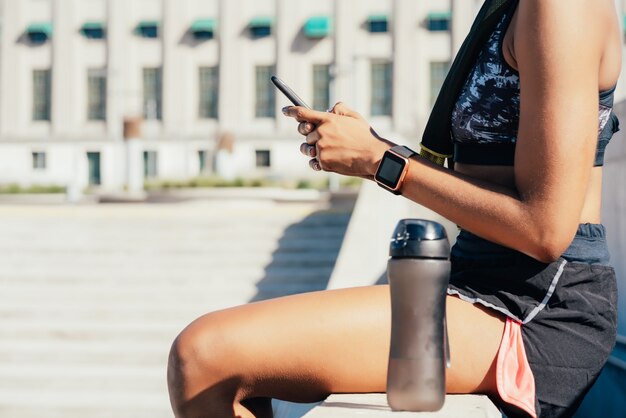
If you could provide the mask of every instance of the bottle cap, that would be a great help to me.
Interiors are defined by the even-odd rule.
[[[390,252],[390,256],[396,258],[420,258],[449,259],[450,247],[445,228],[440,224],[433,221],[417,219],[403,219],[397,225],[391,239]]]

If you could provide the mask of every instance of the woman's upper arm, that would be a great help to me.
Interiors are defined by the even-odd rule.
[[[520,75],[520,120],[515,159],[516,186],[521,199],[531,209],[539,239],[557,254],[565,249],[573,236],[579,221],[594,159],[598,132],[598,75],[602,52],[601,20],[588,0],[520,0],[514,36],[514,48]]]

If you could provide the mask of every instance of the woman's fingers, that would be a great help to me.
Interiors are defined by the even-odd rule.
[[[321,171],[322,169],[320,162],[315,157],[313,160],[312,158],[309,162],[310,167],[315,171]]]
[[[316,148],[314,145],[310,145],[306,143],[302,143],[300,147],[300,152],[306,156],[313,158],[317,156]]]
[[[357,112],[356,112],[350,108],[342,102],[337,102],[328,112],[338,115],[352,117],[357,118],[361,118],[362,120],[362,116]]]
[[[328,112],[333,113],[339,115],[346,115],[350,110],[346,105],[341,102],[337,102]]]
[[[315,127],[312,123],[308,122],[301,122],[298,126],[298,131],[301,135],[306,136],[312,132],[315,128]]]
[[[315,145],[320,139],[320,135],[317,129],[314,130],[306,136],[306,142],[310,145]]]
[[[295,118],[299,122],[309,122],[315,125],[318,125],[325,122],[329,120],[331,116],[326,112],[321,112],[299,106],[287,106],[282,109],[283,114],[286,116]]]

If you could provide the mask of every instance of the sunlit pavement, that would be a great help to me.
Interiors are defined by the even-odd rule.
[[[0,416],[14,418],[47,417],[79,418],[122,417],[171,417],[165,379],[167,355],[171,342],[182,327],[203,313],[263,298],[325,288],[350,215],[350,207],[330,208],[324,202],[276,203],[270,200],[232,200],[198,200],[173,204],[0,206]]]

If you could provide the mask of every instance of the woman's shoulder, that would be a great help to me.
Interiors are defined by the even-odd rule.
[[[609,38],[621,40],[618,14],[613,0],[570,0],[566,1],[558,0],[520,0],[515,14],[516,38],[537,37],[549,40],[550,37],[569,36],[574,40],[579,36],[583,36],[591,41],[597,41],[599,46]]]
[[[566,2],[559,0],[521,0],[516,11],[511,30],[511,38],[508,48],[512,60],[519,66],[530,65],[567,66],[581,64],[583,59],[595,61],[600,66],[599,83],[602,91],[614,86],[621,71],[621,35],[617,11],[613,0],[570,0]]]
[[[574,40],[579,34],[592,41],[606,40],[606,36],[615,36],[619,31],[619,25],[616,8],[613,0],[569,0],[565,2],[561,0],[521,0],[518,6],[516,16],[516,38],[535,37],[548,37],[571,36]]]

